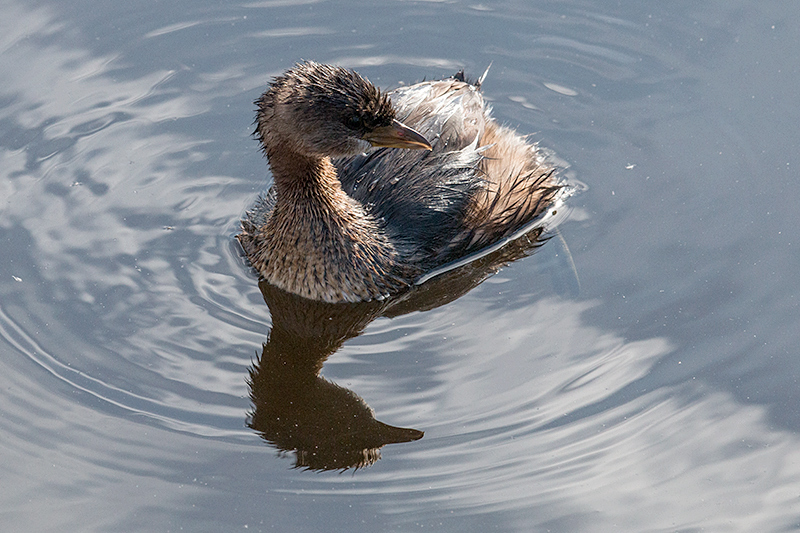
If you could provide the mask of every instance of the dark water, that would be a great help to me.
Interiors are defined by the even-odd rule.
[[[798,181],[800,4],[789,2],[493,2],[391,2],[382,4],[318,2],[6,2],[0,24],[0,360],[0,521],[3,531],[743,531],[786,531],[800,528],[800,457]],[[303,58],[352,66],[383,87],[449,75],[462,67],[475,76],[493,64],[484,88],[498,118],[555,151],[587,189],[569,199],[569,216],[559,227],[579,274],[579,293],[558,237],[449,304],[445,293],[426,311],[362,312],[346,326],[340,346],[312,346],[325,361],[322,374],[355,409],[367,402],[380,422],[425,432],[423,439],[385,446],[374,465],[343,473],[296,470],[294,453],[280,453],[253,430],[251,366],[282,338],[258,286],[231,241],[242,213],[268,184],[268,171],[250,135],[254,101],[269,78]],[[331,407],[320,391],[319,408]]]

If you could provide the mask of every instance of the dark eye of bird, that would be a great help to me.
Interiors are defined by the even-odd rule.
[[[348,119],[346,120],[345,125],[349,128],[353,130],[360,129],[362,125],[362,121],[361,117],[357,115],[353,115]]]

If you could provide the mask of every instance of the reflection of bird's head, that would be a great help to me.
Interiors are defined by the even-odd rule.
[[[373,410],[355,393],[315,375],[297,376],[282,363],[272,364],[262,358],[261,363],[251,371],[251,396],[254,406],[248,425],[281,451],[295,451],[295,466],[316,470],[338,470],[368,466],[380,458],[380,448],[387,444],[414,441],[424,436],[421,431],[387,425],[375,419]]]
[[[294,152],[310,156],[338,156],[361,153],[371,146],[431,149],[430,144],[418,133],[395,120],[395,111],[388,97],[371,83],[356,72],[339,67],[306,62],[297,65],[273,81],[270,87],[257,102],[257,135],[268,150],[283,146]]]

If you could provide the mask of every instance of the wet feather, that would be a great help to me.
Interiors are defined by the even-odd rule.
[[[560,189],[555,170],[538,146],[495,122],[479,90],[484,76],[470,84],[461,72],[445,80],[423,82],[384,93],[357,74],[346,69],[306,62],[277,78],[258,102],[257,135],[271,164],[275,185],[247,214],[238,237],[251,263],[269,283],[308,298],[332,302],[376,299],[404,290],[427,271],[508,237],[545,211]],[[427,138],[431,151],[381,148],[364,151],[364,135],[396,119]]]

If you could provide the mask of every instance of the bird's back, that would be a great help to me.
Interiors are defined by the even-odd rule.
[[[408,262],[419,265],[424,271],[487,246],[515,232],[546,209],[558,188],[553,178],[553,170],[534,146],[511,130],[500,126],[491,118],[477,84],[467,83],[459,72],[455,77],[396,89],[388,94],[397,112],[397,119],[425,136],[434,148],[430,151],[382,149],[368,153],[334,160],[343,189],[366,207],[375,217],[383,220],[391,238]]]

